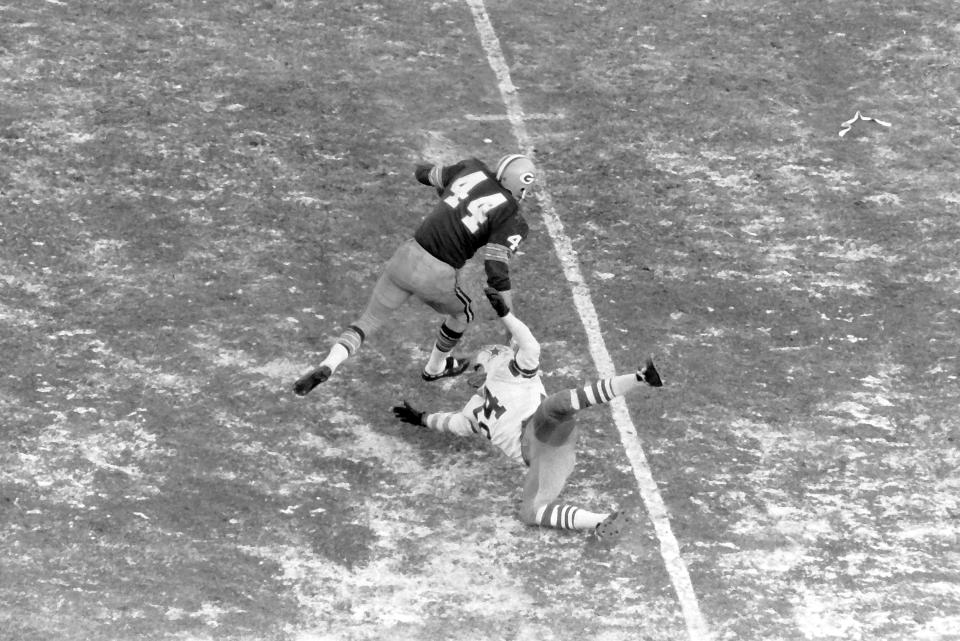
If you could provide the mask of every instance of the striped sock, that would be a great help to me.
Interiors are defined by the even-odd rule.
[[[349,326],[339,337],[322,363],[322,365],[328,365],[332,370],[336,370],[339,365],[357,351],[362,344],[365,338],[364,332],[359,328],[355,326]]]
[[[603,521],[608,515],[591,512],[572,505],[558,502],[551,502],[539,508],[536,514],[537,523],[542,527],[573,530],[587,530],[595,528],[597,524]]]
[[[357,351],[365,340],[365,333],[357,326],[351,325],[342,333],[337,342],[345,347],[349,355],[351,355]]]
[[[451,329],[444,322],[439,329],[437,335],[437,339],[424,370],[429,374],[438,374],[444,370],[448,354],[458,343],[464,332],[458,332]]]
[[[537,515],[537,521],[541,527],[549,527],[561,529],[574,529],[573,523],[576,515],[579,510],[576,506],[554,502],[541,507]]]
[[[463,335],[463,332],[458,332],[451,329],[445,323],[441,325],[438,331],[436,343],[437,350],[441,352],[449,352],[456,346]]]
[[[570,390],[571,404],[574,410],[580,410],[590,406],[609,402],[615,397],[621,395],[630,389],[639,386],[640,382],[636,378],[635,374],[620,375],[600,380],[580,388]]]

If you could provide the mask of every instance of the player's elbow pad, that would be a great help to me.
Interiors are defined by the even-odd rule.
[[[540,344],[534,339],[532,343],[524,345],[522,343],[518,351],[515,360],[518,367],[524,372],[529,372],[531,376],[539,369],[540,363]]]

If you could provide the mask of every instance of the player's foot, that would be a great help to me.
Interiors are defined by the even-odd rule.
[[[447,377],[454,377],[459,375],[465,371],[469,364],[469,359],[458,359],[452,356],[447,356],[445,363],[445,369],[439,373],[435,374],[428,373],[425,368],[421,375],[424,381],[432,382]]]
[[[644,366],[638,370],[636,374],[637,380],[642,381],[653,387],[661,387],[663,384],[658,372],[655,367],[651,358],[648,358]]]
[[[601,540],[606,540],[614,538],[618,536],[624,528],[629,519],[628,518],[625,510],[621,509],[610,515],[595,527],[594,535]]]
[[[331,376],[332,371],[328,365],[321,365],[296,381],[294,388],[295,393],[300,396],[303,396],[310,392],[313,388],[327,380]]]

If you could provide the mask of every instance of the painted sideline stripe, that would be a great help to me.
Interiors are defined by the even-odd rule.
[[[619,397],[609,404],[627,455],[632,465],[639,489],[659,540],[661,553],[679,601],[691,641],[706,641],[711,638],[690,579],[669,521],[669,515],[652,474],[643,449],[623,398]],[[534,192],[542,206],[544,221],[572,291],[574,303],[586,332],[590,351],[600,377],[605,378],[616,374],[612,360],[603,340],[598,316],[592,301],[589,289],[582,275],[576,253],[569,238],[565,233],[541,174],[540,185]],[[475,24],[490,65],[496,75],[501,95],[513,133],[524,153],[533,158],[533,144],[526,127],[521,106],[496,34],[491,23],[483,0],[465,0],[472,12]]]
[[[484,115],[466,114],[465,117],[467,120],[487,122],[493,122],[507,119],[508,117],[503,114],[488,114]],[[533,120],[558,120],[566,117],[562,114],[536,113],[534,114],[528,114],[524,115],[524,120],[528,121]]]

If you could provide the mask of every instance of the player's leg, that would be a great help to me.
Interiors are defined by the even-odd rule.
[[[441,284],[441,291],[425,302],[433,308],[447,315],[438,330],[436,339],[427,362],[421,375],[424,380],[431,381],[450,376],[456,376],[463,372],[469,364],[467,359],[459,359],[451,355],[474,317],[471,298],[459,285],[456,272],[453,272],[453,281]]]
[[[560,493],[574,468],[575,460],[575,438],[571,438],[563,445],[556,447],[540,443],[533,448],[535,452],[524,480],[523,493],[519,518],[526,524],[559,529],[592,530],[609,517],[609,513],[597,513],[567,502],[557,500]]]
[[[396,275],[409,267],[402,246],[386,265],[374,287],[365,309],[361,316],[345,329],[336,340],[319,366],[299,379],[293,388],[298,395],[305,395],[317,385],[326,381],[342,363],[356,352],[367,338],[381,328],[388,320],[391,313],[402,305],[412,294],[399,280]]]
[[[578,434],[568,394],[562,393],[549,396],[526,423],[523,435],[523,451],[530,464],[524,480],[520,517],[525,524],[561,529],[593,530],[608,517],[609,513],[596,513],[557,499],[574,468],[576,446]]]
[[[458,359],[450,354],[457,345],[465,332],[469,323],[468,318],[472,318],[472,310],[469,317],[466,312],[458,314],[452,314],[447,316],[437,331],[437,337],[428,360],[422,373],[424,379],[430,381],[449,376],[454,376],[463,372],[468,365],[467,359]],[[464,309],[469,309],[470,303],[467,297]]]
[[[662,385],[659,375],[650,359],[633,374],[610,377],[582,387],[565,390],[548,396],[528,421],[523,434],[523,446],[530,465],[525,481],[520,517],[525,523],[564,529],[592,530],[600,537],[614,536],[619,532],[627,516],[622,510],[612,513],[596,513],[556,500],[573,468],[577,435],[575,413],[592,405],[605,403],[645,383],[652,386]]]
[[[334,344],[324,362],[333,372],[345,360],[356,352],[365,340],[385,325],[393,311],[399,308],[411,296],[410,292],[397,285],[394,281],[388,269],[381,276],[375,285],[367,305],[361,316],[343,331]]]
[[[645,364],[634,373],[630,374],[618,375],[600,380],[582,387],[568,390],[570,405],[573,411],[578,411],[594,405],[607,403],[616,397],[622,395],[643,384],[655,387],[662,387],[662,381],[651,359],[648,359]]]
[[[446,317],[438,332],[436,341],[423,375],[424,380],[433,380],[459,374],[467,367],[467,361],[450,357],[450,352],[459,341],[473,317],[470,298],[458,285],[458,271],[448,264],[434,257],[415,241],[410,239],[399,251],[403,253],[402,268],[394,270],[392,276],[396,285],[403,290],[410,293]]]

